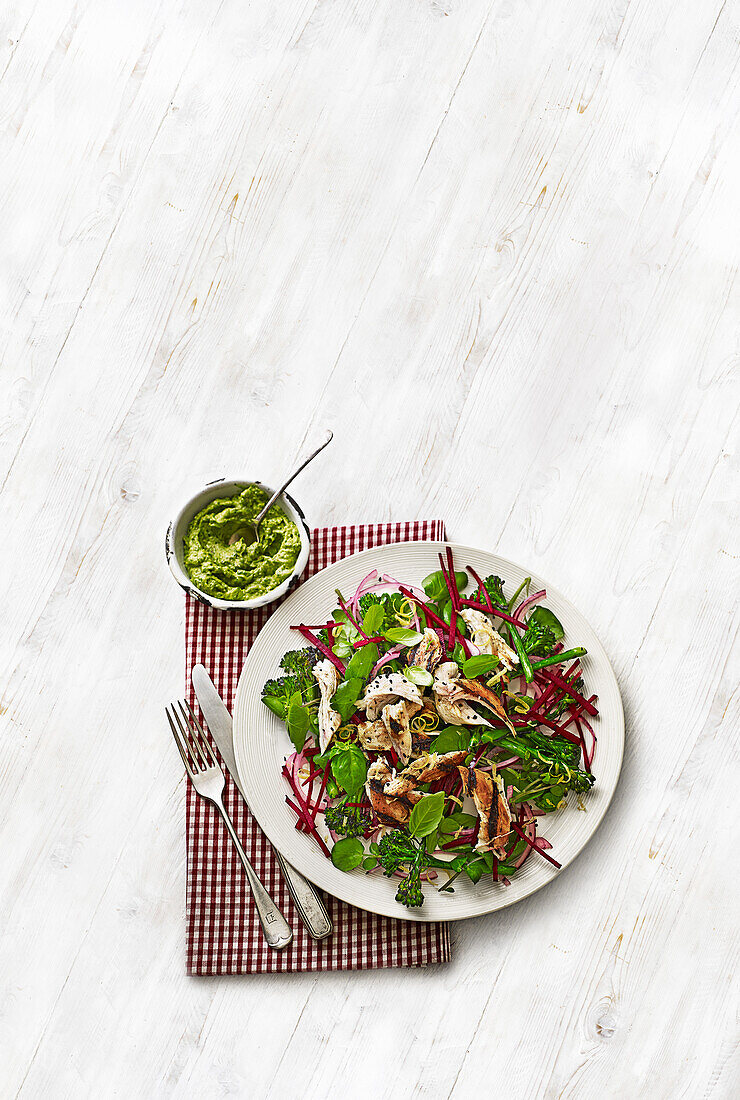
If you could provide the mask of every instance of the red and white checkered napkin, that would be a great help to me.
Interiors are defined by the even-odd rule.
[[[445,923],[420,923],[377,916],[329,896],[326,903],[335,927],[332,937],[318,943],[308,935],[295,910],[270,844],[250,814],[228,773],[224,799],[245,849],[263,882],[284,912],[295,934],[291,946],[282,952],[272,951],[264,941],[238,857],[214,808],[198,796],[188,783],[186,807],[187,855],[187,970],[190,975],[233,974],[290,971],[347,970],[401,966],[420,966],[450,960],[449,926]],[[187,692],[191,705],[196,706],[190,673],[195,663],[204,663],[228,708],[232,710],[238,679],[249,648],[277,603],[251,612],[225,612],[214,610],[187,596],[186,613],[186,662]],[[395,542],[445,539],[442,521],[419,521],[411,523],[367,525],[313,530],[310,558],[304,576],[311,576],[333,562],[363,549]]]

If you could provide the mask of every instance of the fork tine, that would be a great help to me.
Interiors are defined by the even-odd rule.
[[[197,736],[194,736],[186,718],[184,727],[174,703],[172,709],[175,719],[190,751],[195,767],[195,771],[201,771],[209,766],[199,745]]]
[[[181,701],[179,704],[183,715],[187,720],[189,714],[199,736],[198,740],[201,746],[204,750],[211,766],[217,766],[217,761],[213,749],[203,728],[188,701],[185,699],[184,704],[187,710],[188,714],[186,714]]]
[[[188,775],[192,780],[193,774],[193,770],[189,758],[187,749],[183,744],[168,707],[165,707],[166,713],[178,750],[180,753]]]

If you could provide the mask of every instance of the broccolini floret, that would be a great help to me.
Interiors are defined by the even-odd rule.
[[[360,837],[372,826],[371,818],[368,813],[357,807],[349,807],[343,802],[326,809],[325,819],[326,825],[336,833],[345,837]]]
[[[381,596],[375,593],[367,593],[359,598],[359,609],[362,617],[364,617],[371,606],[376,605],[384,607],[384,602]]]
[[[268,708],[280,718],[284,720],[292,694],[301,690],[300,681],[296,676],[286,676],[269,680],[264,685],[262,691],[262,701]]]
[[[484,579],[483,584],[490,597],[492,604],[505,608],[507,603],[503,590],[504,582],[498,575],[490,575]],[[485,596],[480,587],[473,593],[473,598],[480,603],[485,603]]]
[[[525,632],[521,637],[521,642],[525,652],[530,656],[544,657],[550,654],[557,640],[555,635],[550,627],[533,620],[529,623]]]
[[[283,657],[279,666],[288,674],[294,676],[299,680],[302,690],[312,689],[316,686],[313,674],[313,669],[317,661],[321,659],[321,653],[314,647],[305,647],[305,648],[289,651]]]
[[[424,840],[414,838],[402,829],[394,829],[384,834],[379,843],[378,860],[386,876],[390,877],[400,870],[406,870],[406,878],[400,883],[396,896],[398,902],[409,907],[417,907],[423,904],[423,895],[420,876],[425,869],[430,867],[439,868],[451,873],[460,871],[478,854],[472,852],[449,859],[442,860],[427,852]]]

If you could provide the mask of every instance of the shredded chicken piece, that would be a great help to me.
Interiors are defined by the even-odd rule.
[[[318,714],[319,735],[320,749],[325,752],[338,729],[341,725],[341,717],[331,706],[331,700],[337,688],[339,680],[338,670],[327,658],[316,663],[313,669],[313,674],[319,686],[321,695]]]
[[[378,719],[371,722],[360,722],[357,727],[358,739],[361,747],[367,751],[389,751],[393,746],[393,742],[382,720]]]
[[[426,628],[423,632],[423,639],[415,646],[409,648],[406,657],[407,666],[419,667],[432,672],[441,661],[443,654],[443,647],[437,634],[432,628]]]
[[[503,859],[506,853],[506,841],[511,829],[511,814],[503,789],[503,782],[499,776],[492,776],[488,772],[472,767],[459,769],[465,792],[471,795],[479,815],[480,825],[476,849],[480,851],[492,851],[498,859]]]
[[[464,608],[459,612],[471,633],[471,640],[481,653],[491,654],[497,657],[507,670],[511,671],[519,661],[517,653],[508,645],[504,639],[494,628],[489,618],[481,612],[470,608]]]
[[[394,703],[400,698],[407,700],[414,709],[409,710],[409,716],[422,708],[422,696],[419,688],[400,673],[379,674],[366,686],[363,696],[357,703],[358,709],[365,709],[368,721],[375,720],[386,705]]]
[[[422,796],[421,792],[411,790],[400,790],[394,796],[387,792],[388,786],[393,784],[395,778],[384,761],[376,761],[368,770],[365,788],[372,807],[378,819],[383,824],[402,825],[407,823],[412,807]]]

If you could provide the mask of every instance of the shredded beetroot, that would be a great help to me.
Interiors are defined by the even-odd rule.
[[[479,590],[486,605],[486,609],[489,613],[493,613],[493,608],[490,596],[481,577],[473,568],[468,565],[466,568],[468,572],[470,572],[477,584]]]
[[[558,869],[562,867],[560,863],[537,845],[534,841],[530,839],[517,823],[512,821],[512,827],[519,837],[527,843],[531,849],[535,851]]]
[[[298,786],[294,780],[288,768],[284,765],[283,770],[283,774],[290,786],[297,803],[301,811],[301,815],[307,830],[315,839],[326,856],[330,858],[330,851],[316,829],[315,820]]]
[[[551,672],[548,667],[542,670],[544,677],[563,690],[565,690],[586,712],[592,716],[597,716],[598,712],[591,702],[582,696],[570,685],[557,674]]]
[[[292,627],[300,632],[302,636],[320,651],[338,670],[343,677],[345,671],[345,667],[341,660],[315,635],[312,632],[309,628],[302,624]]]

